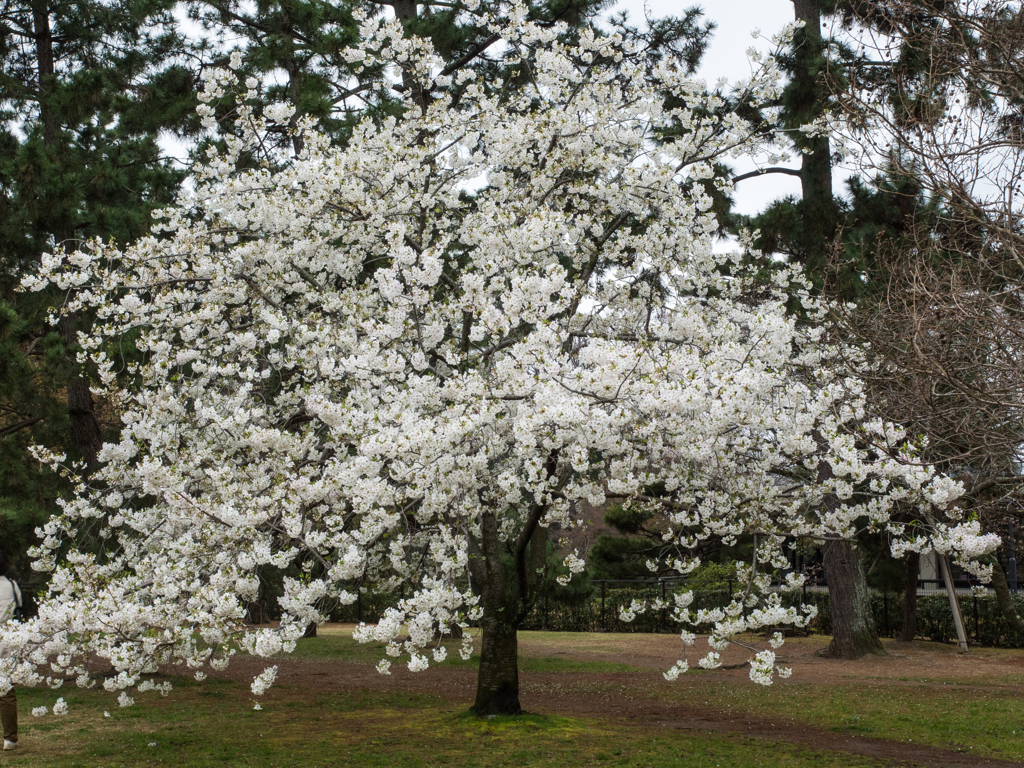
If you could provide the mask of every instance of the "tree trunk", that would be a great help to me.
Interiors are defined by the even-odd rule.
[[[917,587],[920,565],[920,557],[918,552],[911,552],[907,558],[906,565],[907,571],[905,583],[904,617],[901,633],[898,639],[901,642],[909,642],[913,641],[916,633]]]
[[[476,698],[472,709],[479,716],[520,714],[517,644],[516,626],[513,622],[514,607],[507,604],[504,567],[502,556],[503,545],[498,536],[497,520],[493,513],[485,512],[481,520],[481,546],[483,558],[483,581],[480,585],[483,614],[481,622],[483,632]]]
[[[820,655],[831,658],[856,659],[868,654],[886,655],[876,631],[865,573],[858,552],[848,541],[828,541],[823,547],[823,559],[830,597],[833,637],[831,643]]]
[[[89,475],[94,470],[97,454],[102,446],[102,430],[95,412],[93,398],[88,380],[83,375],[76,375],[67,382],[67,402],[74,440],[79,447],[85,460]],[[73,359],[78,342],[77,335],[77,319],[74,313],[61,318],[58,324],[58,328],[69,354]]]
[[[34,0],[33,5],[33,21],[35,37],[39,100],[40,120],[43,126],[44,145],[49,148],[55,144],[57,137],[57,123],[52,101],[55,88],[55,67],[53,51],[53,38],[49,15],[50,11],[48,0]]]
[[[1024,619],[1017,613],[1002,567],[995,557],[990,557],[989,562],[993,567],[991,586],[994,589],[998,608],[1006,620],[1014,630],[1020,633],[1024,633]]]
[[[49,17],[50,9],[47,0],[37,0],[33,4],[33,20],[36,42],[36,60],[38,79],[40,120],[43,126],[43,144],[51,155],[50,160],[57,160],[56,152],[59,125],[53,102],[56,84],[53,45],[54,41]],[[74,439],[81,451],[89,474],[95,467],[96,456],[102,445],[102,432],[93,407],[93,399],[88,381],[83,376],[74,376],[67,384],[67,405]],[[58,322],[58,329],[73,360],[77,343],[77,318],[73,315],[67,315]],[[58,248],[63,247],[65,241],[73,235],[70,229],[70,213],[66,213],[57,231],[53,232]]]
[[[829,255],[829,247],[837,231],[839,211],[833,192],[831,147],[828,135],[808,136],[794,133],[794,141],[801,154],[801,196],[800,209],[803,231],[802,256],[807,274],[818,288],[827,289],[826,271]],[[804,22],[804,27],[796,34],[794,53],[796,61],[793,74],[794,80],[789,89],[790,109],[801,124],[810,122],[823,114],[827,101],[821,79],[824,63],[821,32],[821,18],[818,0],[793,0],[796,20]]]
[[[478,716],[493,715],[519,715],[522,711],[519,700],[519,689],[517,647],[517,633],[515,629],[503,625],[499,617],[492,617],[489,621],[486,608],[483,623],[483,635],[476,696],[473,710]]]

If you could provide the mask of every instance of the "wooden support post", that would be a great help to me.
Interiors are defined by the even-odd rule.
[[[602,630],[607,630],[605,609],[606,587],[606,580],[601,580],[601,624]]]
[[[963,619],[958,600],[956,596],[950,569],[946,557],[938,554],[938,558],[953,616],[958,638],[958,644],[962,652],[968,652],[968,643]]]
[[[667,629],[668,625],[668,611],[667,607],[662,609],[662,628],[663,630]],[[665,604],[666,602],[666,581],[662,580],[661,588],[662,596],[662,603]]]
[[[980,626],[978,606],[977,594],[973,594],[973,609],[975,624],[976,641],[979,645],[981,641],[980,634]]]

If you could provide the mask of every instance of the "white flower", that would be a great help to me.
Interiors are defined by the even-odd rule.
[[[756,683],[767,686],[772,684],[772,674],[774,669],[775,655],[772,651],[765,651],[758,653],[750,663],[751,665],[749,675],[751,680]]]
[[[295,107],[287,103],[275,103],[264,107],[263,114],[266,119],[274,123],[283,123],[288,121],[295,112]]]
[[[683,660],[677,660],[676,664],[668,670],[662,674],[667,681],[674,681],[678,678],[680,674],[685,673],[688,669],[688,663]]]
[[[31,712],[34,717],[38,717],[45,716],[48,712],[48,707],[44,706],[32,708]]]
[[[258,696],[266,693],[273,684],[276,678],[278,671],[277,665],[265,668],[263,672],[256,677],[251,685],[251,690],[253,694]]]
[[[53,714],[59,716],[68,714],[68,705],[62,697],[57,700],[53,706]]]
[[[120,707],[127,708],[133,706],[135,702],[133,698],[126,693],[127,692],[122,691],[117,700]]]
[[[708,670],[717,668],[721,665],[719,652],[711,651],[704,657],[700,659],[698,663],[701,668]]]

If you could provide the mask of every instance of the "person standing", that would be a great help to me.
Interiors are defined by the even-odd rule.
[[[7,576],[10,565],[5,553],[0,550],[0,625],[4,624],[11,619],[22,606],[22,596],[18,584]],[[4,741],[3,746],[4,751],[18,749],[17,719],[17,700],[13,686],[6,694],[0,697],[0,720],[2,724]]]

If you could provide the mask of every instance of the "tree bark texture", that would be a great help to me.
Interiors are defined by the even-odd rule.
[[[998,608],[1004,617],[1014,630],[1020,633],[1024,633],[1024,619],[1017,613],[1002,567],[995,558],[991,557],[989,561],[993,568],[991,585],[994,590]]]
[[[67,402],[73,437],[80,449],[87,465],[87,472],[94,468],[97,454],[102,446],[102,431],[94,409],[94,402],[89,383],[83,376],[74,376],[67,384]],[[59,331],[70,355],[77,346],[77,324],[75,315],[68,315],[61,318],[58,324]]]
[[[808,136],[797,133],[791,134],[801,157],[800,177],[801,183],[801,200],[799,206],[801,232],[798,258],[817,289],[828,290],[827,268],[831,244],[836,234],[839,223],[839,210],[833,192],[831,144],[827,135]],[[792,80],[787,90],[789,120],[795,123],[790,128],[812,122],[823,114],[827,107],[827,96],[823,78],[826,64],[821,33],[821,17],[818,0],[793,0],[795,18],[805,24],[794,36]]]
[[[823,547],[823,558],[830,597],[833,631],[832,641],[822,655],[830,658],[857,659],[867,654],[886,655],[875,627],[865,572],[858,552],[851,543],[843,541],[828,541]]]
[[[33,23],[35,28],[40,120],[43,126],[44,146],[51,152],[55,151],[58,140],[58,122],[53,103],[55,85],[54,40],[49,18],[50,10],[47,0],[36,0],[33,4]],[[75,376],[67,383],[67,403],[73,438],[87,464],[87,472],[94,468],[96,456],[102,445],[102,432],[93,407],[93,399],[88,381],[80,376]],[[62,317],[58,325],[58,330],[69,352],[77,347],[77,318],[73,315]],[[65,240],[71,237],[70,228],[66,221],[54,234],[58,247],[62,246]]]
[[[498,525],[495,514],[488,512],[481,517],[481,542],[484,576],[481,586],[482,620],[482,641],[477,690],[473,711],[479,716],[520,714],[517,636],[513,606],[508,605],[504,567],[502,560],[503,545],[498,535]]]
[[[868,654],[885,655],[875,626],[866,574],[857,549],[849,541],[826,541],[822,547],[823,565],[829,590],[833,637],[828,647],[819,653],[823,656],[831,658],[856,659]],[[833,471],[829,462],[821,459],[817,468],[817,478],[820,483],[833,478]],[[822,502],[828,510],[834,510],[839,504],[835,494],[829,493]],[[818,445],[824,445],[824,440],[818,435]]]
[[[53,49],[53,38],[49,15],[50,11],[48,0],[35,0],[32,6],[36,48],[36,57],[39,97],[40,120],[43,126],[44,145],[50,147],[55,144],[57,137],[57,124],[52,102],[52,95],[54,90],[55,68]]]
[[[901,632],[898,639],[902,642],[913,642],[916,632],[917,596],[917,586],[920,568],[920,557],[918,552],[912,552],[907,557],[906,566],[907,570],[905,584],[904,614]]]

